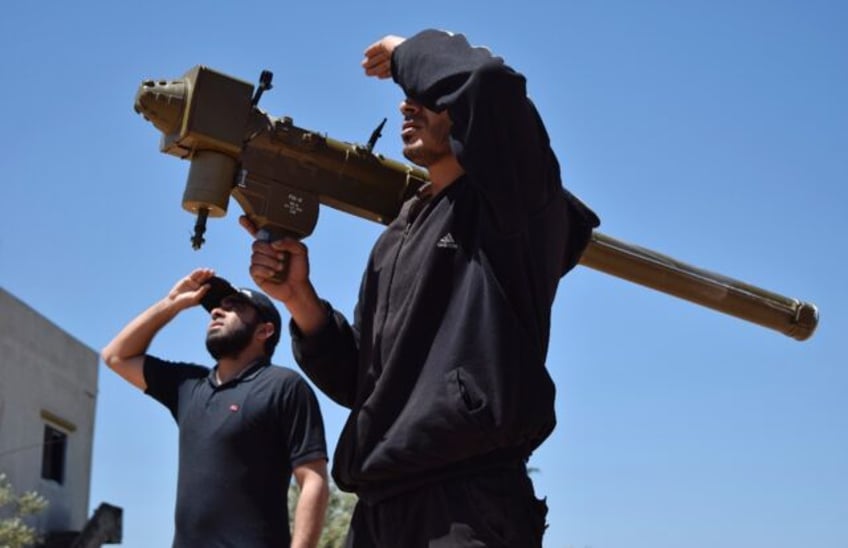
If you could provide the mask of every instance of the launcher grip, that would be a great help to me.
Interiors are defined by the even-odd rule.
[[[256,239],[268,243],[287,237],[292,237],[292,234],[284,231],[275,230],[269,227],[266,227],[259,230],[256,234]],[[282,269],[276,272],[270,279],[271,282],[279,284],[285,282],[288,276],[291,255],[289,251],[284,251],[282,261]]]

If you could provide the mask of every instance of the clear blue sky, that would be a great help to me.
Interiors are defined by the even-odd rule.
[[[848,4],[840,1],[700,1],[510,2],[437,0],[415,4],[388,2],[13,2],[0,16],[0,186],[0,285],[97,351],[120,327],[196,266],[210,266],[239,285],[248,285],[249,236],[237,226],[237,203],[226,218],[210,222],[206,247],[195,253],[188,242],[193,219],[179,207],[189,164],[158,152],[159,133],[132,111],[134,93],[143,78],[174,78],[200,63],[253,82],[264,68],[275,72],[275,86],[260,102],[264,110],[343,140],[363,142],[384,115],[390,118],[378,151],[398,159],[399,91],[393,84],[364,78],[358,65],[364,47],[387,33],[407,35],[427,26],[465,32],[474,43],[487,45],[528,76],[529,89],[545,119],[568,186],[601,215],[603,232],[767,289],[818,304],[822,325],[811,340],[804,342],[581,267],[563,282],[555,307],[548,365],[558,386],[558,429],[532,458],[537,489],[550,506],[546,548],[848,547],[848,370],[843,337],[848,330],[846,258],[848,175]],[[106,501],[125,508],[124,547],[139,548],[169,545],[176,478],[176,429],[167,411],[101,366],[90,505]],[[324,297],[349,314],[377,225],[324,209],[316,233],[309,239],[315,283]],[[151,351],[166,358],[210,363],[202,344],[206,320],[197,308],[186,312],[157,337]],[[322,397],[329,442],[333,447],[345,412]],[[275,360],[293,366],[285,337]]]

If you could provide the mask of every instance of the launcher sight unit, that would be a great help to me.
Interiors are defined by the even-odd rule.
[[[426,171],[377,155],[372,150],[386,120],[375,129],[366,145],[348,144],[296,126],[290,117],[272,118],[256,106],[262,94],[271,87],[271,72],[263,71],[258,87],[203,66],[196,66],[175,81],[144,80],[135,97],[135,110],[162,132],[161,151],[191,161],[182,207],[198,216],[191,245],[196,249],[202,246],[207,217],[224,217],[231,194],[260,231],[258,237],[271,241],[284,237],[304,238],[312,233],[317,222],[320,203],[386,225],[399,214],[402,204],[429,180]],[[817,306],[677,261],[661,254],[610,237],[595,231],[580,264],[775,330],[800,341],[811,337],[818,324]]]
[[[347,143],[295,126],[290,117],[272,118],[256,106],[262,93],[271,87],[272,74],[264,70],[255,93],[253,85],[203,66],[196,66],[176,80],[149,80],[142,83],[135,98],[135,110],[162,132],[161,151],[191,161],[182,206],[198,216],[191,245],[198,250],[202,244],[207,217],[223,217],[231,194],[267,240],[273,240],[288,236],[300,239],[311,235],[317,222],[320,203],[385,225],[396,217],[404,201],[427,181],[427,172],[374,154],[372,150],[385,121],[376,128],[366,146]]]

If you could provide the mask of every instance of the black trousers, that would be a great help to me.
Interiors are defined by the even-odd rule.
[[[355,508],[345,545],[346,548],[541,548],[547,510],[546,502],[536,498],[531,482],[523,466],[497,469],[427,485],[371,505],[360,500]]]

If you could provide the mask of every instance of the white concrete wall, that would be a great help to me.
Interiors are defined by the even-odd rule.
[[[98,355],[0,287],[0,472],[5,472],[18,492],[36,490],[50,501],[50,506],[36,521],[41,532],[81,529],[87,520],[98,368]],[[42,462],[42,443],[46,423],[68,435],[63,484],[41,478]],[[49,416],[56,416],[59,421],[50,421]]]

